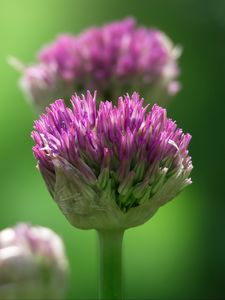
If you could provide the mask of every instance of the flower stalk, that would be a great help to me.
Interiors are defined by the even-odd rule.
[[[123,240],[124,230],[101,230],[97,231],[99,239],[99,261],[100,265],[99,272],[99,300],[105,300],[109,299],[114,300],[119,300],[123,299],[123,282],[122,259],[122,244]]]
[[[73,226],[82,229],[96,229],[99,235],[100,249],[100,299],[122,300],[122,242],[124,230],[133,227],[141,225],[150,219],[162,205],[173,199],[183,188],[191,184],[190,174],[193,167],[188,149],[191,136],[177,127],[176,123],[167,117],[166,110],[155,104],[149,112],[148,106],[144,106],[144,100],[136,93],[119,98],[117,106],[108,101],[96,105],[96,92],[94,96],[88,91],[86,97],[72,96],[70,109],[61,98],[51,105],[35,124],[32,137],[35,142],[33,149],[34,154],[38,162],[38,167],[44,179],[50,193],[64,215]]]

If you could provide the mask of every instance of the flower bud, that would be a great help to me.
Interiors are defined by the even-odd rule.
[[[71,100],[72,109],[66,107],[63,100],[58,100],[50,106],[35,124],[32,136],[36,144],[33,149],[34,154],[38,162],[38,167],[54,200],[71,224],[81,229],[124,229],[142,224],[148,220],[160,207],[175,197],[183,188],[191,183],[189,176],[192,169],[191,158],[188,154],[188,146],[191,136],[182,132],[171,119],[166,117],[166,110],[156,105],[148,112],[148,107],[143,106],[144,100],[136,93],[119,98],[117,106],[113,106],[111,102],[100,102],[99,109],[96,109],[96,93],[93,98],[89,91],[86,97],[73,96]]]
[[[47,228],[38,226],[31,226],[27,224],[18,224],[17,226],[0,231],[0,299],[62,299],[64,295],[66,285],[68,268],[66,256],[65,256],[63,243],[60,237],[51,230]]]

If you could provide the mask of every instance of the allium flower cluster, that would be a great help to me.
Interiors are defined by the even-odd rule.
[[[59,236],[57,235],[51,230],[47,228],[38,226],[31,226],[23,223],[12,228],[8,228],[0,231],[0,299],[61,299],[64,295],[68,268],[67,261],[64,251],[63,243]]]
[[[62,97],[69,100],[69,96],[75,91],[80,93],[88,89],[92,91],[96,90],[101,91],[100,99],[116,98],[121,95],[132,90],[140,90],[147,98],[156,99],[158,103],[168,99],[168,95],[174,95],[179,89],[179,84],[177,78],[179,72],[177,62],[179,51],[165,34],[156,29],[152,29],[137,26],[135,20],[131,18],[128,18],[119,22],[110,23],[102,27],[94,27],[77,36],[69,35],[65,34],[60,36],[51,44],[43,48],[38,55],[39,64],[23,69],[22,87],[36,105],[41,110],[55,99]]]
[[[165,109],[155,105],[148,112],[148,106],[143,106],[144,100],[136,93],[119,98],[117,107],[110,102],[100,102],[99,109],[96,109],[96,93],[93,98],[89,91],[85,97],[72,96],[71,102],[72,108],[67,108],[63,100],[58,100],[50,106],[35,124],[32,136],[36,144],[33,149],[40,170],[52,196],[64,214],[73,225],[79,228],[87,229],[91,228],[104,229],[128,228],[142,224],[152,216],[158,208],[176,196],[183,188],[191,183],[189,176],[192,169],[191,159],[187,149],[191,136],[178,129],[175,122],[167,118]]]

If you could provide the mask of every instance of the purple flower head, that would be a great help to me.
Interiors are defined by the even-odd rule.
[[[38,226],[33,226],[23,223],[11,228],[7,228],[1,231],[0,232],[0,299],[61,299],[64,295],[68,269],[68,265],[64,250],[63,242],[60,237],[51,230],[47,228]]]
[[[144,100],[135,92],[131,97],[127,95],[118,99],[118,105],[114,106],[111,102],[100,102],[98,111],[96,107],[96,92],[93,97],[89,91],[86,96],[72,96],[71,102],[72,108],[66,107],[64,101],[60,99],[51,105],[35,124],[32,137],[35,142],[33,150],[40,171],[52,196],[64,214],[74,226],[85,229],[94,228],[126,228],[139,225],[148,220],[156,211],[159,207],[173,198],[187,185],[191,183],[189,176],[192,169],[191,158],[188,154],[188,146],[191,136],[178,129],[175,122],[167,118],[166,110],[156,105],[148,112],[148,106],[143,106]]]
[[[62,97],[69,103],[69,95],[75,91],[79,93],[85,92],[88,89],[92,91],[97,90],[102,92],[97,96],[101,99],[115,99],[120,95],[136,89],[141,90],[146,98],[150,98],[149,95],[159,103],[164,102],[169,96],[177,93],[180,87],[179,83],[177,79],[179,72],[177,61],[179,54],[178,48],[174,46],[172,42],[165,34],[158,30],[144,27],[137,26],[136,21],[130,17],[121,21],[108,24],[101,27],[95,27],[91,28],[77,36],[69,35],[65,34],[58,37],[53,43],[46,46],[38,53],[38,64],[31,67],[24,68],[22,72],[22,88],[31,99],[39,110],[43,111],[44,106],[48,105],[54,99]],[[46,76],[48,83],[43,85],[46,80]]]

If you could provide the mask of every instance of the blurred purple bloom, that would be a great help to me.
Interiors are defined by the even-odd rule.
[[[52,102],[52,99],[62,97],[68,100],[68,96],[75,91],[79,93],[86,91],[88,89],[92,91],[96,90],[101,91],[100,99],[116,98],[122,94],[136,90],[141,90],[145,97],[152,99],[159,103],[165,102],[169,95],[173,95],[177,93],[180,87],[177,77],[179,73],[177,62],[179,51],[164,33],[156,29],[151,29],[137,26],[135,20],[130,17],[121,21],[107,24],[102,27],[95,27],[91,28],[77,36],[69,35],[64,34],[60,36],[51,44],[45,47],[39,52],[38,56],[39,64],[23,69],[22,87],[40,110],[43,110],[45,106]],[[31,76],[31,71],[36,76]]]
[[[68,269],[68,265],[64,250],[63,242],[60,237],[51,230],[47,228],[38,226],[33,226],[23,223],[11,228],[7,228],[1,231],[0,232],[0,299],[62,299],[64,296]]]
[[[148,107],[143,105],[145,99],[141,99],[136,92],[131,97],[127,95],[119,98],[117,107],[110,102],[100,102],[99,109],[96,109],[96,93],[93,98],[89,91],[86,97],[73,96],[71,100],[72,108],[67,108],[61,99],[52,104],[35,124],[32,137],[36,144],[33,149],[34,154],[38,162],[38,166],[52,196],[64,214],[73,225],[82,228],[126,228],[139,225],[148,220],[156,211],[159,207],[173,198],[187,185],[191,183],[189,176],[192,169],[191,158],[188,154],[188,146],[191,136],[183,133],[181,129],[177,128],[176,123],[166,117],[166,110],[156,105],[147,113]]]

